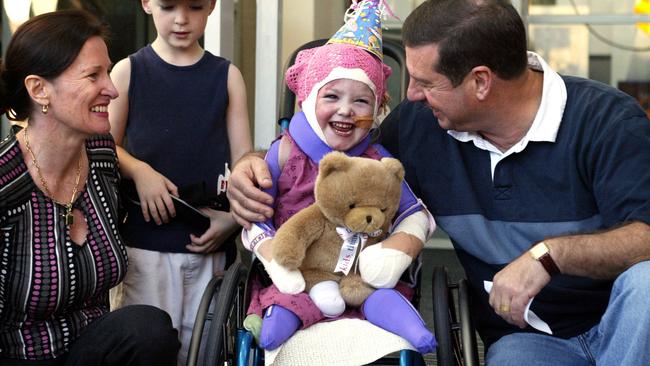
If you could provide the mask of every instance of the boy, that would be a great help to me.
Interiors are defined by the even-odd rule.
[[[144,11],[152,16],[157,32],[154,42],[116,64],[111,75],[120,95],[110,106],[111,131],[118,146],[121,174],[135,183],[141,207],[129,206],[129,217],[121,229],[127,243],[130,266],[122,287],[121,305],[143,303],[158,306],[169,313],[183,343],[178,358],[179,364],[185,364],[196,310],[205,286],[215,272],[223,269],[226,263],[225,253],[217,251],[222,243],[234,233],[238,227],[229,213],[204,207],[200,210],[210,218],[210,227],[203,233],[194,232],[188,224],[178,218],[170,195],[178,196],[179,187],[203,184],[207,187],[215,187],[228,176],[228,164],[240,158],[251,146],[245,87],[241,73],[229,61],[205,51],[198,42],[204,32],[208,17],[215,7],[216,0],[140,0]]]

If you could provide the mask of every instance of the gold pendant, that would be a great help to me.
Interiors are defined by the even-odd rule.
[[[71,210],[69,212],[68,210],[64,216],[64,218],[65,224],[69,226],[73,225],[74,221],[74,216]]]

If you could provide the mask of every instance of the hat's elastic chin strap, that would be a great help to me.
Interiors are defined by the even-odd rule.
[[[310,126],[317,136],[328,146],[329,146],[326,140],[323,132],[318,122],[315,112],[315,107],[318,91],[321,88],[314,88],[307,98],[302,102],[301,107],[304,114]]]

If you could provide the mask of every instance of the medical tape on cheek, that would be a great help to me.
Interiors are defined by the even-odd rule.
[[[373,126],[374,119],[372,115],[367,115],[369,116],[362,116],[354,117],[353,119],[357,128],[369,129]]]

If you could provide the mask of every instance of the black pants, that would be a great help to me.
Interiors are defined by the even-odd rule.
[[[56,359],[36,361],[9,359],[0,359],[0,366],[91,366],[95,365],[110,366],[175,366],[178,351],[180,347],[177,331],[172,327],[171,320],[167,313],[155,307],[144,305],[134,305],[122,308],[104,315],[92,323],[71,346],[70,351],[65,355]]]

